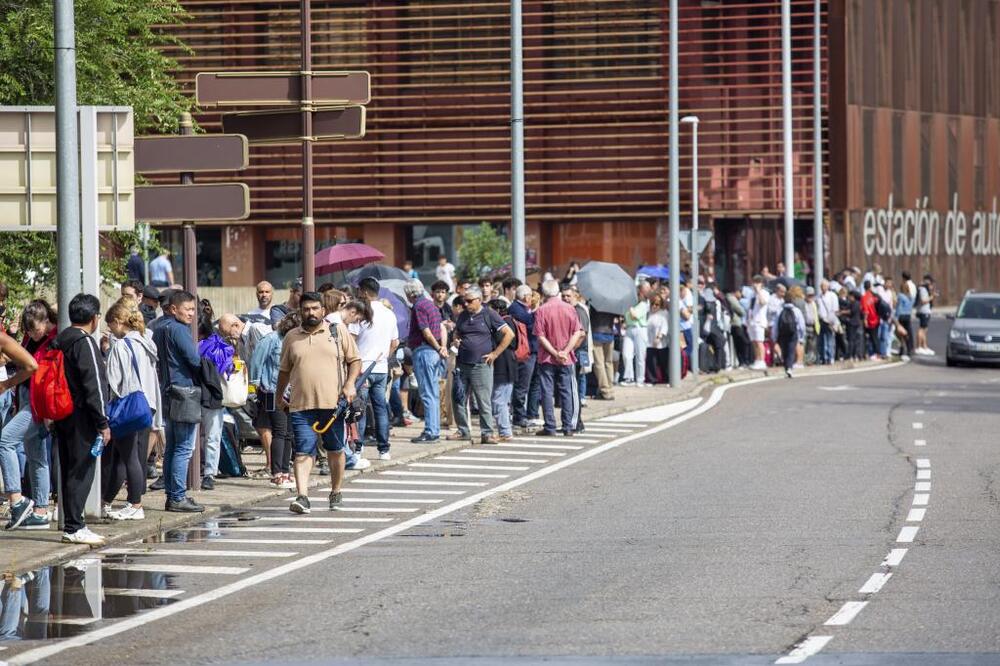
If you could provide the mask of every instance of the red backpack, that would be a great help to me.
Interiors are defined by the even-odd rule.
[[[515,359],[519,362],[527,360],[530,356],[530,348],[528,338],[528,331],[526,325],[512,317],[508,317],[509,323],[513,325],[515,330],[516,336],[514,352]]]
[[[40,422],[46,419],[54,421],[63,420],[72,414],[74,407],[65,374],[63,352],[50,346],[57,333],[54,329],[35,353],[34,357],[38,365],[38,369],[31,379],[29,395],[31,409],[35,421]]]

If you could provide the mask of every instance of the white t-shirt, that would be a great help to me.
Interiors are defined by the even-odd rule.
[[[248,314],[252,316],[261,316],[269,320],[270,320],[271,306],[265,309],[262,309],[259,307],[250,310]]]
[[[655,349],[665,349],[669,344],[668,334],[669,332],[669,324],[668,311],[664,310],[659,310],[649,314],[647,320],[647,337],[649,347]]]
[[[437,265],[435,271],[436,279],[447,283],[449,287],[449,291],[453,291],[455,286],[454,279],[456,270],[454,265],[447,261],[444,265]]]
[[[395,315],[379,301],[372,301],[371,305],[373,313],[372,324],[353,324],[348,327],[349,331],[357,337],[357,343],[363,366],[362,371],[372,362],[380,357],[373,369],[373,373],[388,373],[388,356],[392,341],[398,339],[398,329]]]
[[[765,329],[768,324],[768,304],[771,296],[765,290],[761,290],[756,296],[756,300],[754,303],[753,309],[750,315],[750,324],[761,329]]]

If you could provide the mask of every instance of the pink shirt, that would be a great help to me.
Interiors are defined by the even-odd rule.
[[[581,325],[574,306],[564,302],[559,298],[551,298],[538,308],[535,314],[534,335],[541,337],[545,337],[557,351],[565,348],[575,333],[581,330]],[[539,342],[537,362],[542,364],[561,365]],[[569,355],[571,362],[575,362],[575,355],[571,351]]]

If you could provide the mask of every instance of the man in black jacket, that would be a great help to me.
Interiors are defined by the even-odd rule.
[[[86,500],[94,481],[96,462],[90,451],[99,435],[107,445],[111,437],[105,406],[109,394],[104,361],[93,333],[98,329],[100,318],[100,302],[94,295],[80,293],[71,300],[68,307],[71,326],[57,335],[53,347],[63,352],[65,377],[74,407],[72,414],[65,419],[55,422],[59,453],[64,525],[63,541],[97,546],[104,545],[105,538],[90,531],[85,523],[84,512]]]

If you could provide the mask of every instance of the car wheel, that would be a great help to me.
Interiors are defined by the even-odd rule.
[[[947,367],[956,367],[959,365],[957,361],[953,359],[949,356],[946,356],[946,363]]]

